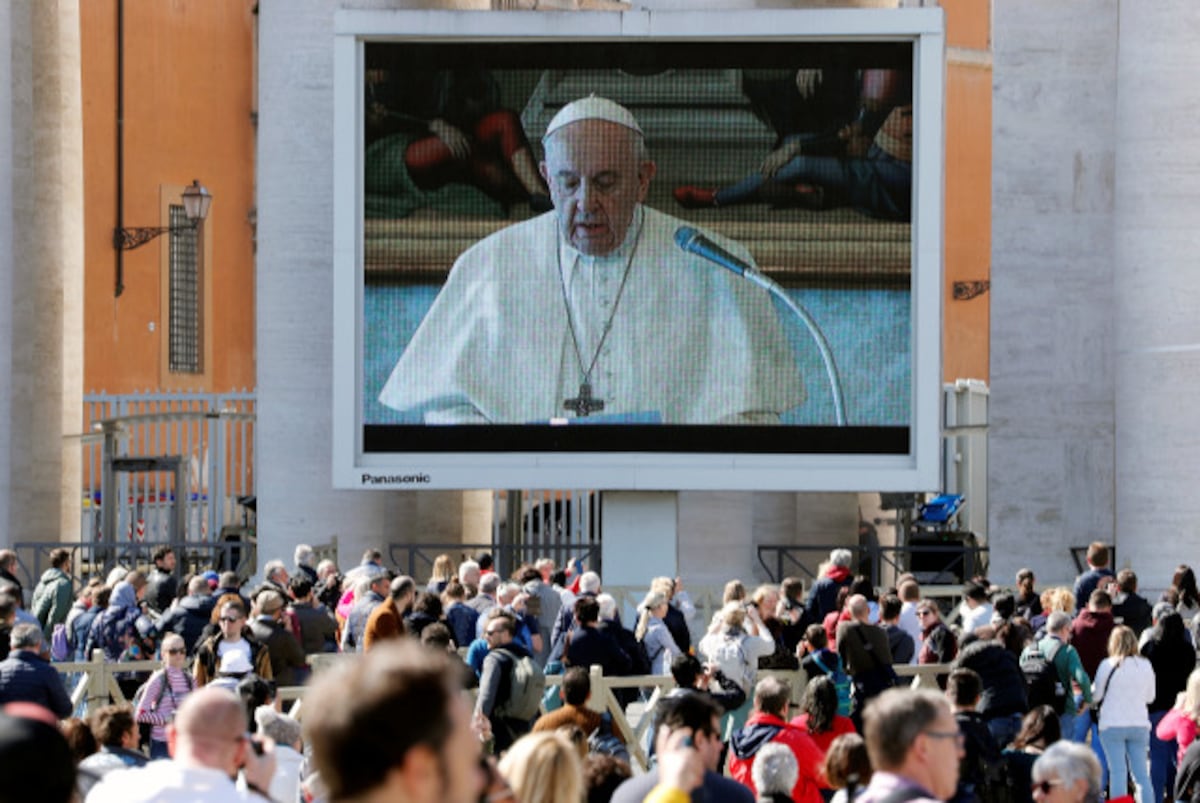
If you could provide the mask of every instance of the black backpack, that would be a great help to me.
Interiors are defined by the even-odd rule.
[[[1020,668],[1025,678],[1029,709],[1049,704],[1056,713],[1061,715],[1065,710],[1067,691],[1060,677],[1058,659],[1063,650],[1062,646],[1055,648],[1052,654],[1048,655],[1042,651],[1036,642],[1025,650],[1020,659]]]

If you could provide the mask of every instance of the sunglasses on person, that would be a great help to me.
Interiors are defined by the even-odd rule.
[[[1031,793],[1039,791],[1044,795],[1048,795],[1054,786],[1060,786],[1064,783],[1058,779],[1054,779],[1052,780],[1043,780],[1039,782],[1035,782],[1031,784]]]
[[[170,655],[175,655],[186,654],[186,650],[183,648],[172,648],[164,650],[166,651],[164,652]]]
[[[916,612],[919,617],[929,616],[927,615],[932,615],[933,611],[930,609],[920,609]]]
[[[240,617],[230,616],[220,616],[218,621],[225,623],[235,623],[241,621]]]

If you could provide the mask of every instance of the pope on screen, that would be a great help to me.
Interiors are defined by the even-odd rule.
[[[640,125],[626,108],[593,95],[566,105],[551,121],[543,139],[545,159],[539,167],[550,188],[555,210],[492,234],[464,252],[388,379],[379,400],[395,410],[419,412],[428,424],[490,423],[498,424],[544,423],[565,417],[626,423],[711,424],[771,424],[805,400],[805,388],[767,292],[734,274],[678,248],[673,236],[683,221],[642,205],[657,167],[649,157]],[[743,261],[752,262],[746,249],[706,231],[709,237]]]

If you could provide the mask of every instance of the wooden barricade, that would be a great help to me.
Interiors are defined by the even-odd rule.
[[[604,676],[600,665],[590,667],[591,696],[587,706],[598,712],[606,712],[611,716],[614,729],[625,741],[632,760],[643,770],[648,769],[648,759],[642,747],[644,737],[653,720],[651,713],[658,702],[675,684],[671,676]],[[54,663],[55,668],[64,675],[80,675],[70,694],[76,709],[83,702],[89,710],[108,703],[110,697],[117,702],[127,702],[115,678],[116,673],[157,670],[162,664],[157,661],[111,663],[104,661],[103,651],[95,650],[92,661]],[[938,688],[936,677],[950,672],[951,666],[944,664],[896,665],[894,669],[900,678],[913,688]],[[277,705],[291,716],[301,720],[304,715],[303,702],[305,686],[277,688]],[[802,704],[807,677],[802,670],[761,670],[757,676],[771,675],[786,678],[792,690],[792,703]],[[641,714],[634,723],[614,692],[620,689],[653,689],[640,706]],[[318,654],[307,657],[316,674],[340,662],[354,659],[354,655],[334,654]],[[546,688],[562,685],[563,675],[546,675]]]

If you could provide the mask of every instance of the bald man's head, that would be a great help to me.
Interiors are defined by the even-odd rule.
[[[847,605],[850,615],[855,619],[861,621],[868,621],[870,610],[869,603],[865,596],[856,594],[848,598]]]
[[[176,730],[183,734],[197,738],[220,738],[237,736],[246,732],[248,725],[245,708],[241,700],[229,690],[215,688],[203,688],[189,695],[181,705],[175,719]]]
[[[207,687],[189,694],[181,705],[168,733],[173,758],[187,765],[221,769],[233,777],[241,764],[246,745],[244,738],[248,728],[246,709],[240,698],[229,690]]]

